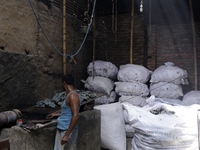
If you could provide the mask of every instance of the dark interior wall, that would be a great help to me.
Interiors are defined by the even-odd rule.
[[[25,0],[17,1],[12,0],[10,1],[0,1],[0,18],[1,22],[0,27],[0,111],[16,108],[17,109],[22,109],[34,105],[37,101],[52,97],[55,93],[62,90],[62,84],[61,80],[62,74],[62,58],[50,45],[39,27],[33,12],[29,3],[30,2]],[[54,8],[50,8],[42,2],[32,1],[34,9],[45,32],[54,45],[60,50],[62,50],[62,16],[59,16],[59,10]]]
[[[35,105],[36,102],[46,98],[50,98],[57,92],[63,91],[62,82],[63,68],[62,57],[51,45],[47,40],[39,26],[29,3],[29,1],[24,0],[18,1],[12,0],[10,1],[0,1],[0,18],[1,22],[0,27],[0,111],[8,110],[13,108],[22,109]],[[62,36],[62,10],[52,5],[50,1],[31,1],[40,22],[47,36],[57,49],[62,52],[63,41]],[[71,36],[67,35],[67,50],[71,55],[79,45],[78,45],[82,40],[82,36],[75,36],[75,34],[79,33],[80,26],[82,25],[80,21],[73,17],[75,19],[68,19],[71,17],[67,17],[67,27],[68,31],[75,33]],[[89,50],[86,43],[81,51],[75,58],[78,64],[75,68],[82,73],[80,76],[86,73],[85,67],[82,63],[87,57],[92,58],[83,49]],[[78,29],[73,28],[75,22]],[[73,43],[76,39],[79,43],[75,42]]]
[[[117,17],[117,32],[115,32],[115,28],[116,27],[112,28],[112,16],[97,17],[96,22],[96,51],[95,56],[96,60],[100,60],[109,61],[116,65],[118,67],[125,64],[130,63],[130,47],[131,25],[131,15],[129,14],[118,14]],[[134,26],[133,57],[133,62],[134,64],[143,65],[144,61],[144,19],[142,15],[140,15],[134,14]]]
[[[148,47],[148,68],[152,70],[153,71],[158,67],[166,62],[173,62],[175,66],[177,66],[187,71],[189,81],[188,90],[194,90],[195,81],[194,70],[194,58],[193,39],[192,28],[191,24],[177,24],[175,25],[157,25],[151,26],[151,32],[149,28],[149,31],[148,36],[149,40]],[[197,43],[199,42],[199,38],[197,38]],[[197,47],[198,52],[199,48]],[[196,45],[199,46],[199,44]],[[199,54],[198,57],[199,59]]]
[[[198,90],[200,90],[200,23],[196,23],[195,26],[195,32],[196,36],[195,39],[196,37],[196,42],[197,56],[197,66],[198,70],[197,68],[198,83]]]
[[[81,79],[85,80],[88,76],[87,71],[87,67],[92,60],[93,48],[92,44],[93,40],[93,34],[92,30],[90,30],[86,39],[81,50],[79,52],[74,58],[76,62],[76,64],[72,63],[69,63],[69,60],[67,60],[67,73],[73,74],[75,78],[75,82],[74,87],[78,89],[82,89],[84,88],[84,84],[81,81]],[[67,48],[66,46],[67,54],[73,55],[78,51],[80,47],[83,42],[84,36],[85,38],[86,33],[82,32],[82,27],[86,24],[75,18],[71,16],[67,15],[66,21],[67,27],[66,32],[67,42],[66,40]]]

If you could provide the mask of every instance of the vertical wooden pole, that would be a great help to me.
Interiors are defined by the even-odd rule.
[[[191,19],[192,26],[193,36],[193,43],[194,57],[194,64],[195,78],[195,90],[198,90],[198,76],[197,73],[198,75],[197,70],[197,57],[196,42],[195,27],[194,20],[193,11],[192,4],[192,0],[189,0],[190,5]]]
[[[65,56],[66,54],[66,0],[63,0],[63,55]],[[66,58],[67,57],[63,57],[63,75],[67,74],[66,73]]]
[[[94,70],[94,65],[95,57],[96,43],[96,22],[95,13],[94,11],[93,18],[93,72]],[[94,6],[94,0],[93,1],[93,8]],[[94,79],[94,74],[93,77]]]
[[[132,4],[131,17],[131,30],[130,43],[130,62],[132,65],[133,61],[133,40],[134,26],[134,0],[132,0]]]

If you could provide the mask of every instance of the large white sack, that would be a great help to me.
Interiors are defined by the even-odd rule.
[[[193,90],[185,94],[182,100],[181,105],[190,106],[188,105],[196,104],[200,104],[200,91],[195,91]]]
[[[85,83],[85,88],[89,89],[89,90],[97,92],[102,93],[109,95],[111,91],[112,91],[114,87],[114,83],[111,79],[103,77],[95,76],[97,77],[92,78],[94,77],[88,77],[86,81],[81,81]]]
[[[122,104],[118,103],[111,103],[113,104],[108,104],[96,106],[93,108],[101,111],[101,145],[104,149],[105,148],[112,150],[126,150],[126,138],[125,125],[123,117],[123,111]]]
[[[135,133],[135,132],[134,128],[130,125],[129,124],[125,124],[126,137],[129,138],[133,138]]]
[[[146,100],[147,99],[139,96],[121,96],[119,99],[119,101],[120,103],[127,102],[135,106],[143,107],[143,106],[147,104]]]
[[[93,67],[93,62],[90,63],[87,68],[87,71],[90,76],[100,76],[109,78],[114,79],[118,78],[117,77],[118,69],[115,65],[110,62],[100,60],[96,60],[95,62],[94,60],[94,68]],[[93,73],[93,68],[94,70],[94,71]]]
[[[134,81],[138,82],[145,83],[149,80],[152,73],[151,71],[150,71],[146,68],[144,66],[132,64],[127,64],[125,65],[121,65],[117,76],[119,81],[124,82],[136,82]]]
[[[163,104],[162,105],[170,111],[174,111],[175,114],[163,114],[155,115],[151,113],[147,110],[143,108],[138,107],[131,105],[128,103],[123,103],[124,108],[128,111],[129,124],[134,128],[135,132],[134,138],[132,143],[133,145],[132,150],[155,150],[159,149],[176,150],[198,150],[198,137],[197,116],[197,111],[191,108],[183,106],[174,106]],[[151,109],[149,106],[150,111],[155,107],[156,110],[158,106],[154,106]]]
[[[187,71],[180,68],[176,66],[170,65],[167,64],[169,63],[165,63],[165,65],[162,65],[155,70],[151,76],[151,78],[150,82],[154,83],[163,82],[170,82],[176,84],[188,84],[187,75]]]
[[[174,105],[178,104],[181,105],[182,101],[179,99],[173,99],[167,98],[163,98],[161,99],[165,102],[169,102],[167,103]]]
[[[116,93],[120,95],[120,96],[124,95],[125,96],[140,96],[145,97],[149,94],[149,90],[146,84],[141,83],[137,82],[129,83],[131,82],[115,82],[114,84],[116,85],[115,89]]]
[[[123,110],[123,116],[125,124],[129,124],[128,115],[127,111],[124,109]]]
[[[181,85],[177,85],[172,83],[162,82],[158,82],[160,83],[151,84],[150,87],[150,94],[160,98],[167,98],[176,99],[180,97],[181,96],[183,96],[183,92],[182,87]]]
[[[113,91],[109,94],[111,95],[105,95],[95,99],[94,102],[95,105],[108,104],[114,102],[116,99],[116,92]]]

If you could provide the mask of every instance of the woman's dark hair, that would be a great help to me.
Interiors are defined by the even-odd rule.
[[[70,85],[74,85],[74,78],[71,74],[67,74],[63,76],[63,83],[65,80],[66,84]]]

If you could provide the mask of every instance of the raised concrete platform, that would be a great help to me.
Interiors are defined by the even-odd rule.
[[[10,150],[53,150],[56,130],[57,121],[53,120],[52,122],[48,123],[45,124],[45,126],[35,131],[31,131],[30,133],[20,128],[21,127],[13,126],[11,129],[11,133],[9,138],[10,146]],[[100,150],[101,148],[100,143],[101,145],[100,134],[100,111],[96,110],[90,110],[92,111],[87,111],[80,113],[79,122],[78,120],[79,131],[79,135],[77,141],[77,149],[80,150]]]

